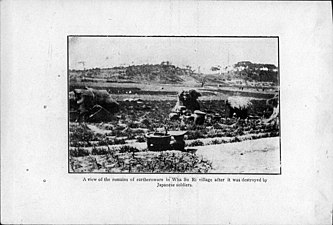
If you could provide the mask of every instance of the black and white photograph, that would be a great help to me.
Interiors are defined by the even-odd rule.
[[[241,174],[281,174],[280,121],[279,92],[279,38],[254,36],[250,37],[200,36],[106,36],[73,35],[67,37],[68,57],[69,171],[71,173],[194,173]]]
[[[332,1],[225,1],[207,0],[131,1],[1,0],[0,5],[1,78],[0,137],[1,191],[0,224],[168,224],[291,225],[332,225],[333,179],[333,147]]]

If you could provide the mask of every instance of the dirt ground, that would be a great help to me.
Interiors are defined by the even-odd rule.
[[[279,137],[275,137],[271,138],[266,138],[254,140],[250,140],[241,142],[224,144],[214,145],[200,146],[194,147],[197,149],[196,154],[201,155],[205,158],[212,161],[213,169],[210,173],[280,173],[280,158],[279,141]]]

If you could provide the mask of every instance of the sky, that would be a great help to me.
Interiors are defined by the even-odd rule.
[[[223,67],[234,64],[240,61],[250,61],[254,63],[262,63],[278,65],[278,43],[277,38],[211,38],[167,37],[69,37],[69,69],[108,68],[118,66],[138,65],[143,64],[159,64],[163,61],[168,61],[177,66],[182,67],[189,65],[197,72],[200,66],[200,72],[205,73],[211,72],[210,67],[219,65]]]

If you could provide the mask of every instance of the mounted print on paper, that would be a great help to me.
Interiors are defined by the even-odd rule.
[[[278,37],[208,36],[95,36],[73,35],[67,37],[68,51],[68,120],[69,126],[68,161],[69,173],[92,173],[183,174],[281,174],[279,67]]]

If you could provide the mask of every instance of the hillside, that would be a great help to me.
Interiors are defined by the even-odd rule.
[[[226,66],[224,69],[220,66],[212,66],[211,68],[212,74],[206,74],[205,77],[206,83],[217,83],[231,84],[233,83],[238,84],[261,83],[265,83],[273,85],[278,85],[279,81],[278,73],[278,69],[275,65],[271,64],[267,64],[253,63],[249,61],[242,61],[230,66]],[[201,76],[201,80],[203,79]]]
[[[243,79],[247,81],[268,82],[272,82],[276,84],[278,83],[278,69],[275,65],[271,64],[266,64],[254,63],[247,61],[243,61],[235,64],[231,70],[233,72],[234,76],[234,77]]]
[[[183,83],[186,79],[187,77],[191,75],[191,71],[189,70],[180,68],[175,66],[168,63],[167,64],[161,63],[163,64],[151,65],[140,65],[130,66],[126,68],[125,77],[126,75],[125,79],[141,81],[145,81],[161,83]]]
[[[71,80],[84,81],[99,81],[121,83],[148,83],[171,84],[202,84],[203,82],[209,84],[222,84],[232,80],[242,80],[246,82],[270,82],[276,84],[278,83],[278,74],[276,65],[266,64],[259,64],[243,61],[244,62],[239,62],[232,66],[226,67],[227,70],[220,72],[216,67],[212,67],[212,74],[200,74],[196,73],[188,66],[185,68],[181,68],[171,64],[168,62],[163,62],[160,64],[155,64],[133,65],[125,67],[101,68],[95,68],[83,70],[69,70],[69,76]]]
[[[192,77],[193,71],[187,68],[182,68],[172,65],[167,62],[163,62],[160,64],[153,64],[135,65],[124,67],[102,68],[104,69],[96,68],[85,70],[69,70],[69,76],[71,80],[80,79],[88,81],[93,79],[95,80],[102,79],[108,82],[129,82],[152,83],[171,84],[182,83],[191,81],[196,83],[196,79]]]

